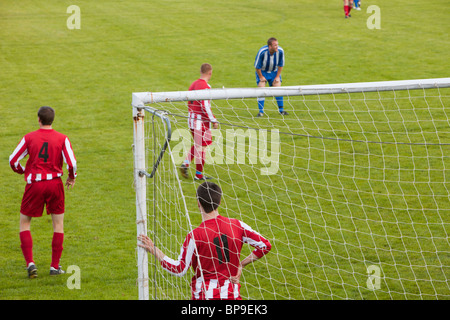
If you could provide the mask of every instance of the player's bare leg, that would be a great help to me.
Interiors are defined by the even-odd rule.
[[[30,231],[31,227],[31,221],[32,217],[27,216],[20,213],[20,232],[25,231]]]

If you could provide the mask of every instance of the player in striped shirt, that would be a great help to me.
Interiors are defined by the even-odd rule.
[[[266,255],[272,249],[269,241],[242,221],[221,216],[218,212],[222,194],[221,188],[215,183],[207,181],[201,184],[197,190],[198,205],[202,216],[202,223],[186,236],[177,260],[171,259],[155,246],[151,239],[145,235],[139,235],[138,240],[142,242],[137,245],[144,248],[158,259],[163,269],[175,276],[184,276],[191,265],[195,273],[191,282],[192,300],[241,300],[239,280],[244,267]],[[246,258],[240,261],[241,248],[245,242],[255,248]]]
[[[219,124],[211,111],[211,100],[201,100],[199,101],[188,101],[188,107],[189,111],[188,116],[188,126],[194,139],[194,143],[182,165],[180,167],[181,174],[186,178],[188,178],[188,168],[192,160],[195,159],[196,169],[195,180],[202,180],[211,179],[211,177],[205,176],[204,177],[203,172],[205,161],[205,152],[208,145],[212,144],[211,127],[216,130]],[[201,90],[210,89],[211,87],[208,83],[212,75],[212,65],[205,63],[201,65],[200,74],[200,78],[195,81],[190,85],[189,90]]]
[[[61,180],[63,161],[67,163],[68,177],[65,184],[68,188],[74,186],[76,175],[76,159],[68,137],[52,129],[52,125],[55,115],[53,108],[45,106],[40,108],[38,112],[39,130],[29,133],[25,135],[9,158],[9,163],[13,171],[19,174],[24,174],[26,185],[22,200],[20,212],[20,235],[21,247],[26,263],[29,277],[34,279],[37,275],[37,269],[33,257],[33,243],[30,230],[31,221],[32,217],[41,217],[45,205],[47,214],[51,214],[54,230],[52,244],[52,259],[49,274],[54,275],[64,273],[59,264],[63,248],[64,234],[63,224],[64,220],[65,204],[64,186]],[[27,155],[29,156],[24,168],[19,162]]]
[[[258,87],[265,87],[266,83],[268,82],[270,86],[277,87],[281,86],[282,81],[281,74],[285,64],[285,56],[284,51],[278,44],[278,40],[272,37],[268,39],[267,43],[268,44],[260,48],[256,56],[254,66],[256,70],[256,81]],[[277,104],[281,115],[285,115],[289,114],[284,110],[284,104],[283,97],[276,97]],[[265,98],[261,97],[257,99],[258,103],[259,112],[257,116],[260,117],[264,115],[264,106]]]

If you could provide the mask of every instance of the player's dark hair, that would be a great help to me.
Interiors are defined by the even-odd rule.
[[[269,46],[271,46],[274,41],[278,41],[276,38],[272,37],[268,39],[267,44]]]
[[[55,111],[50,107],[46,106],[42,106],[38,111],[38,116],[40,120],[43,125],[50,125],[53,123],[55,115]]]
[[[216,184],[212,182],[206,181],[199,186],[197,190],[197,198],[199,202],[204,209],[205,213],[209,213],[215,210],[219,207],[221,201],[222,191],[220,187]]]

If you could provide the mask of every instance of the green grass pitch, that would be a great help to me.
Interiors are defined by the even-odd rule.
[[[191,82],[197,78],[200,64],[207,61],[215,67],[211,87],[255,87],[253,62],[257,51],[269,37],[275,36],[286,52],[286,66],[283,72],[283,85],[298,85],[448,77],[450,13],[449,1],[387,0],[363,1],[362,11],[352,11],[352,18],[345,20],[341,1],[255,1],[129,1],[1,1],[0,7],[0,108],[2,119],[0,130],[0,189],[2,240],[0,244],[0,299],[137,299],[136,235],[132,148],[133,139],[131,92],[186,90]],[[8,158],[24,134],[37,128],[37,110],[42,104],[56,108],[54,128],[70,137],[78,162],[78,178],[74,189],[66,193],[65,241],[61,265],[79,265],[81,272],[81,289],[68,289],[65,276],[54,279],[48,276],[51,253],[52,226],[50,217],[32,220],[34,254],[40,277],[32,282],[27,278],[18,235],[20,203],[25,183],[23,179],[9,168]],[[362,295],[353,283],[342,284],[324,269],[323,277],[331,280],[309,283],[311,277],[297,278],[308,288],[317,286],[316,290],[290,295],[293,299],[312,299],[340,297],[375,299],[376,295]],[[72,31],[67,28],[67,6],[77,4],[81,11],[81,29]],[[372,4],[381,7],[381,29],[368,30],[366,23],[371,14],[366,12],[367,6]],[[417,298],[417,295],[392,294],[378,298]],[[301,266],[291,266],[292,260],[282,266],[307,274]],[[410,280],[405,291],[418,292],[417,284]],[[448,284],[434,288],[449,297]],[[312,274],[319,263],[319,257],[307,268]],[[339,221],[330,216],[324,223],[339,226]],[[252,284],[245,289],[251,296],[256,280],[248,279]],[[435,231],[439,234],[449,234],[447,219],[444,229]],[[277,239],[276,229],[267,227],[271,238]],[[331,285],[337,285],[341,289],[333,297]],[[422,288],[429,296],[433,297],[433,288]],[[443,263],[449,265],[448,247]],[[287,178],[288,188],[297,184]],[[448,143],[448,136],[443,135],[440,141]],[[337,257],[323,264],[336,263]],[[319,228],[313,232],[318,235],[324,231]],[[303,252],[312,259],[312,252]],[[218,104],[225,109],[227,104]]]

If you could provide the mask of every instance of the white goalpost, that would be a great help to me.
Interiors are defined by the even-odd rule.
[[[136,192],[136,212],[137,234],[148,234],[159,248],[176,261],[186,234],[202,223],[195,196],[199,182],[193,180],[195,164],[191,167],[188,180],[179,175],[179,168],[193,142],[187,126],[187,101],[211,99],[212,111],[220,124],[218,130],[212,130],[213,144],[207,148],[205,171],[224,190],[219,214],[246,222],[271,242],[272,250],[263,258],[245,268],[241,279],[241,294],[243,299],[297,300],[306,299],[450,299],[450,194],[450,78],[258,88],[227,88],[195,91],[145,92],[131,93],[134,125],[134,184]],[[180,278],[164,271],[154,257],[137,247],[137,258],[139,299],[190,299],[191,270]],[[265,116],[258,118],[257,97],[266,97]],[[277,96],[284,96],[284,108],[290,115],[280,116],[275,100]],[[242,257],[246,256],[253,248],[243,246]]]

